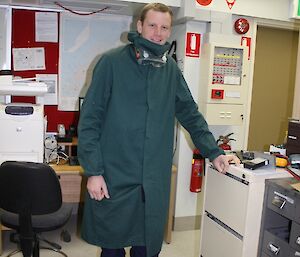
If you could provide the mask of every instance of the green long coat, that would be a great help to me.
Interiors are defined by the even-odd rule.
[[[91,199],[86,195],[82,228],[82,236],[89,243],[107,248],[119,248],[133,245],[138,246],[147,245],[147,256],[152,256],[160,251],[162,243],[169,201],[170,184],[174,130],[174,120],[176,116],[180,123],[189,131],[196,146],[201,150],[202,154],[212,160],[223,152],[218,148],[212,135],[209,131],[203,116],[199,113],[185,81],[174,60],[169,57],[166,64],[160,67],[139,64],[134,46],[138,49],[145,49],[156,56],[160,56],[169,48],[169,44],[160,46],[142,38],[135,33],[129,33],[129,39],[132,43],[126,46],[115,49],[103,55],[94,70],[92,82],[85,98],[80,116],[78,153],[80,162],[84,169],[86,176],[103,175],[108,187],[110,198],[97,201]]]

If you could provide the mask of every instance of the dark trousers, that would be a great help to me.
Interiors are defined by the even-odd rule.
[[[125,257],[125,251],[123,248],[119,249],[112,249],[102,248],[102,252],[100,257]],[[130,250],[130,256],[133,257],[147,257],[146,252],[146,247],[144,246],[133,246]],[[159,253],[153,256],[154,257],[158,257],[159,255]]]

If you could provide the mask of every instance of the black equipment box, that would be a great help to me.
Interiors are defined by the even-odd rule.
[[[296,121],[290,121],[288,127],[288,132],[287,143],[286,147],[287,155],[300,153],[300,122]]]

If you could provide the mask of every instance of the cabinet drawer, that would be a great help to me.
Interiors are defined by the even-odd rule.
[[[289,195],[285,190],[277,187],[275,188],[271,186],[270,185],[268,192],[267,203],[267,207],[280,214],[290,219],[294,219],[295,215],[295,213],[296,205],[294,197]]]
[[[242,257],[242,251],[243,241],[231,233],[225,228],[210,218],[206,214],[202,217],[204,218],[202,231],[201,256],[204,257],[224,257],[222,256],[231,257]]]
[[[287,242],[281,238],[278,237],[268,231],[265,231],[264,234],[262,250],[264,252],[270,256],[283,257],[289,256],[290,254],[290,247],[288,243],[289,242]]]
[[[300,223],[300,198],[299,196],[296,200],[296,209],[295,216],[295,220],[299,225]]]
[[[261,257],[270,257],[270,255],[265,254],[267,253],[262,252],[260,256]]]
[[[294,222],[292,224],[290,239],[290,244],[295,250],[300,251],[300,225],[298,223]]]
[[[78,174],[64,174],[59,176],[61,187],[63,202],[71,202],[76,203],[80,202],[81,196],[81,186],[82,176]]]
[[[215,170],[210,168],[207,173],[206,189],[205,200],[206,205],[205,210],[217,218],[238,233],[243,236],[245,233],[245,226],[247,214],[247,204],[248,200],[249,186],[243,183],[231,176],[220,173]]]
[[[290,257],[299,257],[300,256],[300,252],[296,250],[292,249],[294,250],[291,250],[291,252],[289,256]]]

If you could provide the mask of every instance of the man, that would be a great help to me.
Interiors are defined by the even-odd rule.
[[[130,257],[157,257],[161,249],[169,199],[172,158],[174,122],[175,116],[190,133],[194,143],[204,156],[209,158],[220,172],[226,172],[230,161],[236,161],[233,156],[225,156],[223,151],[216,146],[215,139],[209,131],[203,116],[199,112],[182,75],[175,62],[166,54],[170,46],[167,40],[171,35],[172,11],[166,6],[157,2],[144,6],[137,24],[137,32],[129,33],[128,38],[131,44],[113,50],[103,55],[94,70],[92,82],[84,101],[79,124],[79,142],[78,149],[79,159],[88,177],[87,186],[88,193],[86,198],[82,229],[82,236],[88,242],[102,247],[101,257],[125,257],[124,247],[131,246]]]

